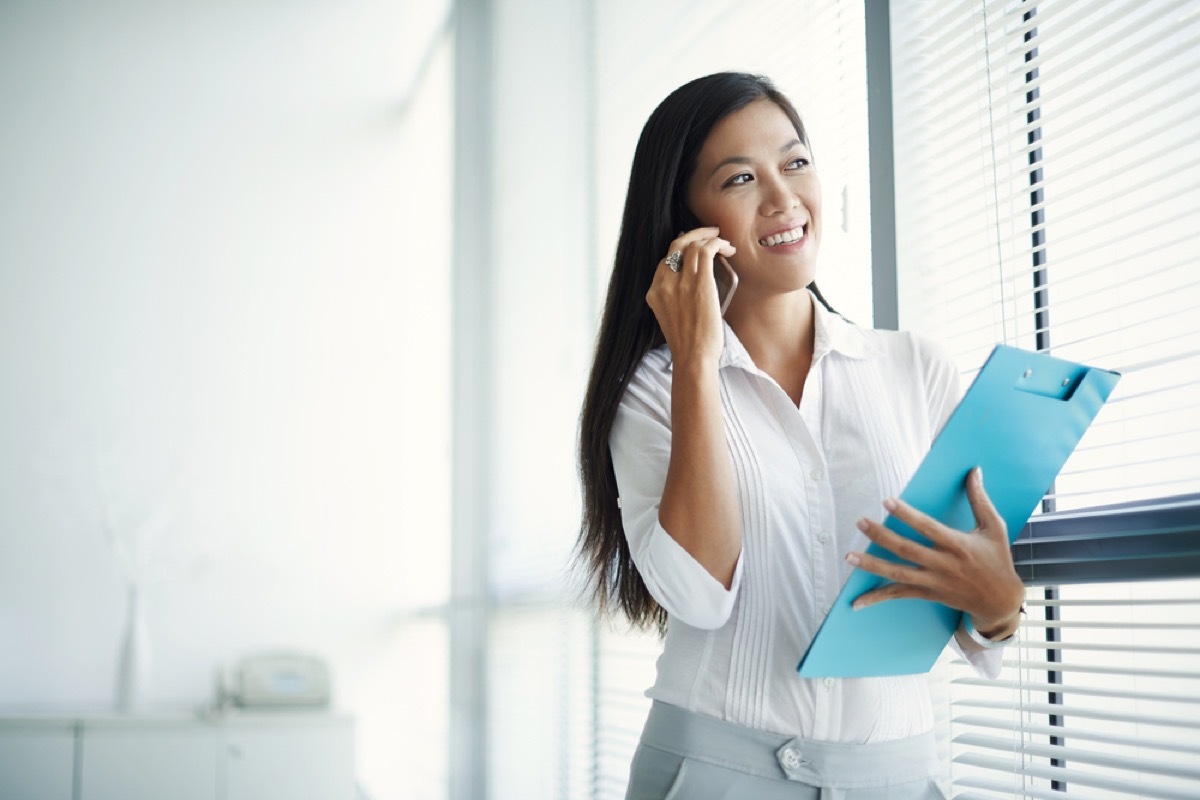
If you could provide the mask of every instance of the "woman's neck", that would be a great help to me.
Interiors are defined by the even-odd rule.
[[[807,289],[783,295],[779,295],[738,308],[730,308],[729,323],[755,364],[774,379],[798,407],[813,355],[815,334],[813,299]]]

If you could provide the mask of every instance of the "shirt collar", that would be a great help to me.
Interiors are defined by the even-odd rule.
[[[813,365],[830,352],[858,360],[868,358],[874,351],[865,331],[836,314],[832,313],[809,292],[814,311],[814,342]],[[719,367],[734,366],[752,370],[758,369],[730,325],[725,321],[725,344]]]
[[[830,311],[810,293],[814,310],[814,364],[827,353],[836,353],[857,360],[866,359],[874,353],[875,349],[866,331],[837,314]]]

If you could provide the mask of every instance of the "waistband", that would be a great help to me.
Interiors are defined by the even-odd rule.
[[[795,781],[813,786],[846,789],[884,786],[940,776],[941,768],[933,732],[897,740],[863,744],[817,741],[757,730],[688,711],[666,703],[654,701],[641,737],[642,744],[686,758],[703,761],[761,777]]]

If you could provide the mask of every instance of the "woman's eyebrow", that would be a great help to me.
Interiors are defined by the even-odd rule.
[[[732,156],[723,160],[716,165],[710,173],[710,177],[723,167],[732,164],[751,164],[753,160],[745,156]],[[804,143],[797,138],[789,141],[780,147],[780,155],[784,154],[798,145],[802,145]]]

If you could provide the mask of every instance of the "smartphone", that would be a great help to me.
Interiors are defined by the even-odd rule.
[[[721,314],[723,317],[738,286],[738,276],[724,256],[718,253],[714,259],[714,277],[716,282]],[[685,209],[683,218],[684,224],[684,231],[704,226],[690,211]],[[683,230],[678,235],[683,236]]]
[[[714,277],[716,282],[721,315],[724,315],[736,290],[738,283],[738,276],[726,258],[718,252],[714,259]]]

